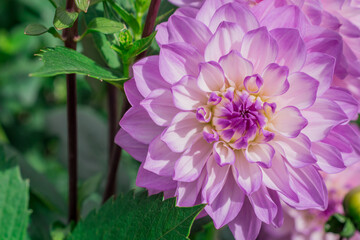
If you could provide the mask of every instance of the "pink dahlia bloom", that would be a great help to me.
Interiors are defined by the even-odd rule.
[[[271,13],[277,12],[281,12],[281,9],[285,9],[293,5],[298,6],[305,15],[303,20],[312,25],[312,27],[308,26],[305,34],[310,36],[313,35],[322,35],[328,39],[328,44],[333,44],[334,41],[342,41],[338,48],[330,48],[325,45],[319,51],[332,55],[336,58],[336,65],[333,86],[339,86],[348,89],[360,101],[360,2],[356,0],[304,0],[300,1],[294,0],[264,0],[255,7],[254,11],[259,19],[270,18],[277,18],[277,16]],[[327,30],[326,32],[322,28]]]
[[[329,191],[329,203],[327,208],[325,211],[311,210],[304,210],[300,211],[284,206],[286,222],[281,228],[276,229],[269,226],[263,226],[260,236],[261,239],[266,240],[289,240],[293,239],[300,240],[335,240],[339,239],[339,236],[331,233],[324,233],[324,225],[330,216],[335,213],[344,213],[342,202],[347,192],[360,185],[359,173],[360,171],[360,163],[353,166],[340,173],[331,175],[327,174],[322,174],[325,179],[326,185]],[[360,240],[360,236],[357,232],[350,240]]]
[[[115,141],[141,163],[136,182],[138,186],[147,188],[151,194],[164,191],[166,197],[177,196],[177,206],[191,206],[202,203],[207,204],[204,211],[213,219],[216,229],[228,224],[236,239],[256,239],[262,222],[279,227],[284,222],[281,201],[297,209],[325,209],[327,205],[327,190],[319,170],[331,173],[340,172],[357,160],[360,150],[360,137],[347,123],[357,115],[357,101],[344,89],[330,87],[333,77],[335,58],[327,54],[314,51],[296,26],[263,27],[245,3],[207,0],[199,10],[192,8],[181,8],[164,23],[158,26],[157,41],[160,47],[160,55],[147,57],[133,65],[134,78],[125,83],[125,91],[132,106],[120,122],[121,128]],[[286,22],[299,17],[290,15],[282,19]]]

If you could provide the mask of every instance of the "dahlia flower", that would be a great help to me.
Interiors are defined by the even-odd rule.
[[[164,191],[165,197],[177,196],[177,205],[187,207],[202,203],[207,204],[202,215],[207,214],[213,219],[216,229],[228,225],[236,239],[256,239],[262,222],[279,227],[284,222],[281,201],[297,209],[325,209],[327,205],[327,191],[320,170],[330,173],[338,173],[358,160],[360,138],[347,123],[357,115],[358,103],[347,90],[331,87],[336,59],[328,54],[315,51],[301,35],[301,23],[290,26],[268,27],[260,25],[259,21],[246,4],[230,1],[206,0],[199,10],[194,8],[180,8],[164,23],[157,27],[157,42],[160,47],[160,54],[142,59],[133,66],[134,78],[125,83],[125,91],[132,106],[120,122],[121,128],[116,137],[116,142],[141,163],[136,182],[139,187],[147,188],[150,194]],[[282,21],[292,23],[299,15],[282,15]],[[317,44],[324,40],[319,38]]]
[[[264,240],[282,240],[280,239],[289,240],[293,239],[300,240],[335,240],[340,239],[338,235],[324,232],[324,225],[331,215],[338,213],[344,213],[342,202],[346,194],[352,189],[360,185],[360,181],[358,176],[360,171],[360,164],[357,164],[338,174],[322,174],[325,180],[326,185],[329,191],[329,203],[327,209],[323,212],[316,210],[304,210],[300,211],[284,206],[286,222],[282,227],[277,229],[264,225],[261,231],[260,238]],[[360,234],[356,233],[350,240],[360,240]]]

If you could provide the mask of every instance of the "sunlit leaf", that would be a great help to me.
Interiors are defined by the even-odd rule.
[[[138,33],[140,29],[140,28],[139,24],[134,16],[126,11],[126,10],[117,4],[112,0],[108,0],[108,1],[112,7],[119,15],[130,28],[136,33]]]
[[[87,31],[90,32],[94,31],[95,32],[100,32],[105,34],[109,34],[119,32],[126,27],[121,23],[106,18],[100,17],[97,18],[93,19],[88,25]]]
[[[72,27],[78,16],[78,13],[76,12],[68,12],[65,8],[61,7],[58,7],[56,10],[54,18],[53,24],[57,30],[62,30],[66,28]]]
[[[87,12],[88,9],[90,5],[90,0],[75,0],[76,6],[81,10],[85,12]]]

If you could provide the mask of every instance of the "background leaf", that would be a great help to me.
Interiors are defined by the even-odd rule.
[[[90,213],[86,219],[78,224],[69,238],[69,240],[80,240],[84,239],[91,240],[103,239],[110,240],[120,239],[125,240],[129,239],[136,240],[146,240],[163,239],[179,240],[187,239],[190,232],[190,228],[195,218],[199,213],[203,209],[204,205],[200,205],[189,208],[181,208],[175,207],[175,198],[169,199],[162,201],[164,195],[160,194],[147,197],[147,192],[143,192],[135,195],[132,191],[124,196],[119,196],[116,200],[112,199],[108,201],[100,208],[98,212],[94,211]]]
[[[8,158],[5,154],[4,148],[0,146],[0,217],[0,239],[9,240],[21,240],[27,238],[26,230],[28,225],[29,219],[28,200],[29,202],[29,183],[21,178],[20,171],[14,159]]]
[[[131,29],[136,33],[138,33],[140,29],[140,28],[139,24],[134,16],[126,11],[126,10],[112,0],[108,0],[108,1],[112,7],[116,12]]]
[[[66,28],[68,28],[72,26],[76,20],[78,16],[78,13],[76,12],[68,12],[65,8],[61,7],[58,7],[56,10],[53,22],[54,25],[57,30],[62,30]]]
[[[44,26],[40,24],[30,24],[25,28],[24,33],[25,35],[36,36],[43,34],[49,31],[48,30],[45,26]]]
[[[116,81],[125,80],[125,79],[117,76],[111,71],[101,67],[92,60],[88,58],[80,53],[70,49],[63,47],[58,47],[54,48],[49,48],[41,52],[38,56],[40,56],[44,62],[44,66],[34,73],[30,74],[30,76],[46,77],[64,74],[76,73],[77,74],[86,75],[98,79],[109,81]]]
[[[87,31],[90,32],[94,31],[95,32],[100,32],[105,34],[109,34],[119,32],[126,27],[121,23],[105,18],[101,17],[99,17],[94,19],[89,23]]]

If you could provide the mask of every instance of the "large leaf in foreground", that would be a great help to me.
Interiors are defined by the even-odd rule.
[[[26,239],[26,230],[28,225],[29,217],[28,203],[29,199],[29,186],[28,182],[23,180],[21,177],[19,168],[13,158],[8,158],[5,154],[4,148],[0,145],[0,239],[9,240],[19,240]]]
[[[203,209],[204,205],[200,205],[189,208],[181,208],[175,207],[175,198],[169,199],[162,201],[164,195],[160,194],[148,197],[146,192],[135,195],[131,192],[124,196],[119,196],[116,200],[110,199],[98,212],[92,211],[84,221],[79,223],[69,238],[71,240],[83,240],[81,239],[94,240],[102,239],[111,240],[119,239],[126,240],[145,240],[164,239],[179,240],[188,239],[190,228],[196,216]]]
[[[116,75],[111,71],[101,67],[94,62],[94,61],[78,52],[64,47],[56,47],[54,48],[49,48],[41,52],[38,56],[40,56],[44,62],[44,66],[34,73],[30,74],[30,76],[44,77],[48,77],[63,74],[69,74],[73,73],[90,76],[94,78],[112,82],[112,81],[116,81],[127,80]]]

